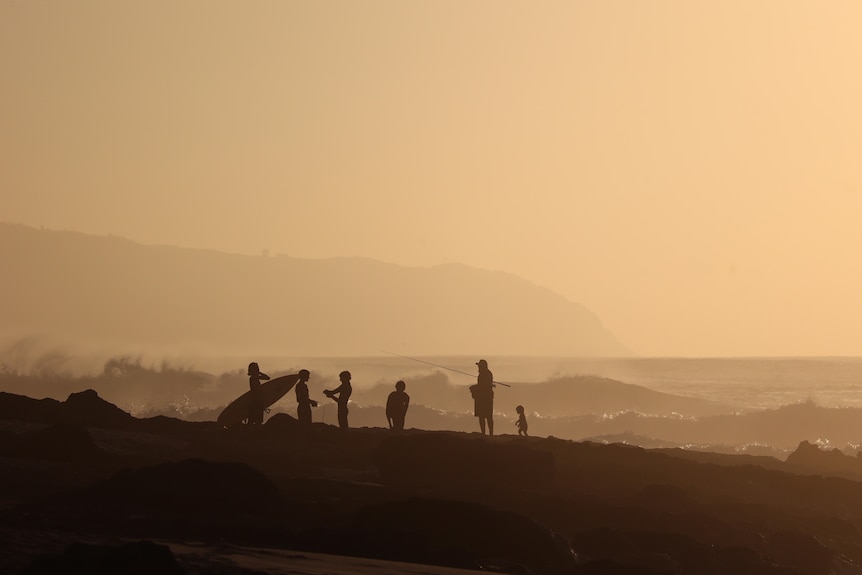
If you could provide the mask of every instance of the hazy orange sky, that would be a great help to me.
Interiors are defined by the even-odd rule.
[[[0,0],[0,220],[159,243],[252,254],[266,251],[304,257],[363,256],[420,267],[450,261],[515,273],[586,305],[629,347],[644,356],[803,355],[860,355],[862,319],[862,77],[862,3],[855,1],[584,1],[540,2],[476,1],[89,1]]]

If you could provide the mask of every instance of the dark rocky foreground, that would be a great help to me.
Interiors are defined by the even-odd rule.
[[[474,434],[412,430],[397,435],[378,427],[341,431],[319,423],[305,434],[287,414],[274,415],[261,430],[221,429],[214,422],[186,422],[164,417],[136,419],[90,392],[75,393],[63,402],[0,393],[0,572],[35,574],[76,573],[195,573],[222,574],[295,572],[289,560],[254,570],[225,559],[218,549],[254,548],[354,556],[509,573],[720,574],[837,574],[862,572],[862,464],[857,459],[804,444],[785,462],[766,457],[735,456],[514,436],[487,438]],[[193,546],[210,550],[192,559],[176,550]]]

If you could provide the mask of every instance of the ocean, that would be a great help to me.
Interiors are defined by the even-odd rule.
[[[810,401],[824,407],[862,407],[862,357],[778,357],[756,358],[612,358],[603,359],[546,357],[485,356],[495,376],[495,380],[520,385],[540,382],[560,377],[580,375],[595,375],[645,387],[657,391],[715,401],[744,409],[767,409]],[[414,356],[410,359],[393,356],[378,357],[330,358],[310,358],[299,360],[272,358],[273,364],[307,365],[309,370],[329,371],[332,378],[341,368],[353,371],[354,385],[358,388],[439,371],[444,372],[453,383],[469,383],[475,376],[478,358],[459,356]]]
[[[813,357],[809,358],[651,358],[596,360],[570,360],[563,368],[563,372],[594,374],[668,393],[711,400],[747,409],[765,409],[809,401],[824,407],[862,407],[862,357]]]
[[[522,386],[570,376],[599,376],[671,394],[709,400],[744,410],[774,409],[786,405],[811,401],[822,407],[862,407],[862,357],[678,358],[584,358],[505,356],[425,356],[404,354],[352,357],[309,357],[271,356],[249,357],[148,357],[129,361],[132,371],[108,378],[110,362],[93,357],[61,357],[51,362],[30,360],[16,363],[3,361],[14,370],[0,369],[0,390],[29,395],[36,398],[50,397],[63,400],[73,391],[92,386],[106,398],[124,407],[148,405],[152,407],[177,401],[176,395],[183,396],[190,406],[209,407],[224,405],[247,386],[246,367],[249,361],[259,361],[262,370],[273,375],[295,372],[302,368],[310,369],[315,388],[336,385],[340,370],[352,371],[354,388],[358,391],[382,384],[390,386],[400,379],[419,378],[439,372],[455,385],[469,385],[475,382],[476,363],[480,358],[487,359],[497,381]],[[202,384],[200,379],[184,375],[184,371],[209,373],[217,380]],[[88,375],[74,375],[75,361],[94,366]]]

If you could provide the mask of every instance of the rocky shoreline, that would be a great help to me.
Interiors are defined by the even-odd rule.
[[[512,573],[734,573],[806,574],[855,573],[862,570],[862,484],[856,480],[858,459],[803,443],[786,462],[768,457],[734,456],[508,435],[490,438],[474,433],[410,430],[397,434],[381,428],[340,429],[319,423],[305,433],[291,416],[278,413],[259,430],[222,429],[213,422],[188,422],[166,417],[135,418],[87,390],[60,402],[0,393],[0,534],[0,572],[46,573],[304,573],[290,556],[355,557],[438,567]],[[267,562],[255,562],[253,549],[269,549]]]

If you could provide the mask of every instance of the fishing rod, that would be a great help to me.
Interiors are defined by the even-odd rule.
[[[448,367],[436,364],[415,358],[410,357],[394,353],[393,352],[383,351],[384,353],[405,359],[422,363],[435,367],[448,370],[457,373],[471,377],[475,377],[475,374],[471,374]],[[497,385],[501,385],[507,387],[511,387],[511,385],[503,382],[493,381],[491,382]]]

